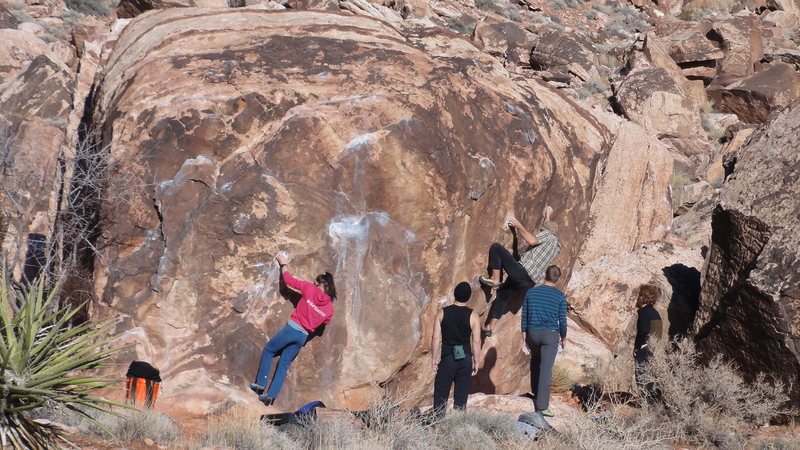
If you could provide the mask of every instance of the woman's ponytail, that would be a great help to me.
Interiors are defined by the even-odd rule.
[[[329,272],[325,272],[325,273],[318,275],[315,281],[323,286],[323,291],[332,299],[336,299],[336,292],[334,280],[332,274]]]

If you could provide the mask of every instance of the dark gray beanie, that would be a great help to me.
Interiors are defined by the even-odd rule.
[[[472,293],[472,289],[469,283],[465,282],[460,282],[454,290],[454,297],[456,301],[463,302],[467,302],[470,298]]]

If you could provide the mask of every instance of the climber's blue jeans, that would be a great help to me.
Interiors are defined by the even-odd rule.
[[[280,352],[280,357],[271,383],[267,392],[268,397],[277,398],[280,391],[285,380],[288,368],[306,342],[308,335],[288,324],[271,338],[264,347],[259,368],[255,382],[259,385],[266,388],[273,358]]]

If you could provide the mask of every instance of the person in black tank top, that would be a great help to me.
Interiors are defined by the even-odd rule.
[[[471,296],[472,289],[468,283],[462,282],[454,290],[455,303],[440,310],[436,317],[432,342],[432,366],[436,374],[434,384],[434,397],[433,412],[439,418],[443,417],[451,386],[454,384],[454,409],[465,409],[472,376],[476,375],[478,368],[478,356],[480,352],[480,324],[477,315],[466,305]]]

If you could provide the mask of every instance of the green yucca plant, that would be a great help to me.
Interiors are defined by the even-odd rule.
[[[110,385],[114,380],[87,375],[80,372],[102,367],[107,360],[115,355],[121,348],[106,348],[112,339],[105,337],[111,323],[71,325],[70,320],[81,308],[69,306],[53,311],[58,288],[46,292],[44,280],[35,281],[23,295],[11,289],[4,269],[0,287],[0,448],[55,448],[69,443],[61,429],[51,424],[32,420],[24,414],[30,410],[47,405],[61,405],[74,411],[100,426],[86,411],[97,410],[110,412],[107,407],[116,403],[90,395],[97,390]]]

